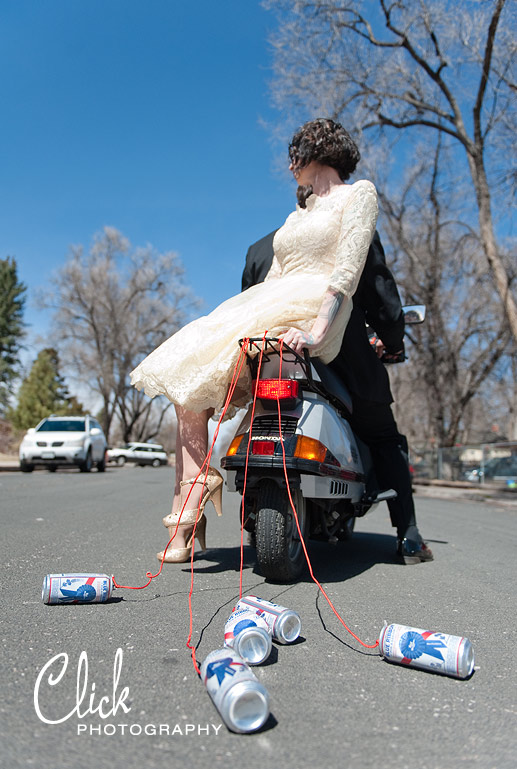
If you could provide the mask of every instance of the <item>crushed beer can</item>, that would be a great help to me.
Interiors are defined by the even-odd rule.
[[[201,666],[201,678],[214,704],[228,728],[234,732],[247,733],[260,729],[266,721],[269,715],[269,695],[264,686],[260,683],[247,663],[233,649],[226,648],[213,651],[205,658]]]
[[[69,573],[71,574],[49,574],[44,577],[42,591],[42,601],[47,604],[69,604],[107,602],[113,593],[113,578],[105,574]]]
[[[233,648],[250,665],[259,665],[268,658],[272,647],[271,634],[266,620],[255,611],[248,607],[235,609],[226,622],[224,630],[224,646]]]
[[[248,608],[254,610],[258,616],[263,617],[267,623],[274,640],[280,643],[285,644],[293,643],[299,636],[301,631],[301,620],[299,616],[295,611],[260,598],[253,596],[247,596],[240,599],[235,608],[235,609]]]
[[[467,638],[396,624],[385,625],[380,634],[379,641],[379,653],[388,661],[411,667],[415,667],[459,678],[466,678],[471,675],[474,667],[474,653],[471,643]]]

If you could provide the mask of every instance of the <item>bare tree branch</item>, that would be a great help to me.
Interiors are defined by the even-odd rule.
[[[496,0],[494,12],[489,25],[481,76],[475,106],[474,104],[473,115],[476,140],[480,142],[483,140],[481,126],[481,111],[490,73],[493,48],[498,25],[505,0]]]
[[[465,191],[463,221],[467,223],[473,210],[478,218],[478,239],[513,337],[517,341],[517,307],[510,271],[492,221],[495,200],[499,218],[506,209],[500,204],[498,184],[513,185],[517,191],[517,174],[514,169],[516,108],[515,91],[516,34],[514,9],[508,0],[486,0],[482,3],[463,0],[453,4],[439,0],[402,1],[375,0],[264,0],[277,15],[279,24],[272,41],[275,53],[274,99],[288,119],[293,121],[293,111],[300,109],[305,119],[308,110],[321,114],[322,110],[361,132],[362,150],[373,155],[380,135],[397,132],[415,142],[436,131],[456,144],[457,152],[448,172],[452,184],[462,177],[462,167],[466,160],[472,183]],[[509,229],[508,223],[502,222],[503,231]]]
[[[88,254],[81,248],[72,249],[71,257],[56,276],[54,293],[44,299],[43,305],[54,310],[53,328],[64,364],[72,377],[87,385],[102,398],[104,427],[107,435],[116,415],[120,422],[124,440],[129,441],[135,436],[142,441],[154,436],[170,406],[166,399],[158,398],[154,404],[142,393],[129,387],[129,373],[150,351],[183,325],[187,317],[187,310],[197,303],[182,282],[183,270],[178,258],[173,252],[158,254],[150,247],[132,252],[129,242],[114,228],[105,228],[96,238]]]

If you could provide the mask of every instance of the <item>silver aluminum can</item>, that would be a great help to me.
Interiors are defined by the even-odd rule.
[[[233,649],[223,648],[211,652],[204,660],[201,666],[201,677],[215,706],[229,729],[239,733],[248,733],[260,729],[266,721],[269,715],[269,696],[267,691],[259,681],[247,663]]]
[[[467,638],[396,624],[385,625],[380,634],[379,641],[379,652],[386,660],[411,667],[415,667],[459,678],[466,678],[472,673],[474,666],[474,653],[471,643]]]
[[[301,630],[301,620],[298,614],[294,611],[287,608],[254,596],[247,596],[240,599],[235,609],[247,607],[255,610],[257,614],[265,619],[272,635],[275,640],[283,644],[293,643],[299,637]]]
[[[42,601],[47,604],[71,604],[105,602],[111,597],[113,590],[113,578],[105,574],[69,573],[71,574],[50,574],[45,576],[42,589]]]
[[[234,610],[226,622],[224,630],[224,645],[232,648],[250,665],[259,665],[268,658],[272,647],[271,634],[266,620],[249,607]]]

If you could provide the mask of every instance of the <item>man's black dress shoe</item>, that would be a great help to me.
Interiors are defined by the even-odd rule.
[[[433,561],[433,555],[431,550],[421,539],[420,541],[404,538],[402,540],[398,539],[397,553],[403,560],[406,565],[416,564],[425,561]]]

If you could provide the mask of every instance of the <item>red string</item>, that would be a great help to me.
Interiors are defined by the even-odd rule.
[[[114,587],[121,589],[141,590],[147,587],[162,571],[166,552],[176,535],[184,511],[196,482],[204,470],[203,487],[206,483],[211,458],[220,427],[228,409],[241,374],[249,344],[249,338],[245,338],[243,342],[239,356],[235,366],[225,402],[219,418],[209,450],[183,504],[175,529],[164,550],[159,570],[154,575],[151,571],[146,572],[147,582],[140,586],[121,585],[112,577]],[[277,403],[279,422],[279,434],[283,457],[283,466],[288,496],[304,553],[311,577],[324,596],[335,615],[348,632],[363,646],[367,648],[376,648],[379,644],[378,640],[374,645],[365,644],[346,624],[336,609],[319,581],[315,577],[299,524],[297,512],[292,497],[289,484],[284,443],[282,434],[281,421],[280,400],[277,395]],[[243,552],[245,497],[249,459],[252,437],[252,430],[257,397],[255,389],[252,406],[243,485],[241,512],[241,528],[239,586],[239,597],[242,598],[243,586]],[[195,647],[191,644],[193,629],[192,599],[194,582],[194,573],[193,566],[195,534],[200,514],[201,501],[204,495],[200,495],[197,511],[192,534],[192,546],[190,560],[190,570],[191,574],[188,598],[189,614],[189,633],[186,645],[190,650],[195,671],[200,675],[200,670],[196,658]],[[263,335],[258,365],[257,380],[260,376],[267,329]],[[280,361],[279,380],[281,377],[283,354],[283,341],[280,341]]]
[[[239,592],[239,599],[242,598],[243,568],[243,562],[244,558],[243,551],[244,527],[245,501],[245,495],[246,491],[249,457],[250,452],[255,411],[257,395],[257,389],[255,388],[253,399],[246,456],[245,465],[243,487],[241,509],[241,531],[240,554]],[[257,372],[257,381],[259,381],[267,329],[262,339]]]
[[[311,562],[308,554],[299,524],[297,512],[291,494],[288,477],[286,462],[285,448],[281,428],[281,419],[280,400],[277,394],[277,404],[279,423],[279,429],[280,441],[282,449],[284,474],[289,501],[293,512],[296,525],[304,553],[311,577],[324,596],[327,602],[337,618],[345,628],[363,647],[373,649],[380,645],[378,639],[373,645],[367,644],[360,639],[346,624],[334,606],[321,584],[314,575]],[[283,349],[283,342],[281,339],[280,346],[280,364],[279,379],[281,378]]]
[[[204,461],[197,475],[192,484],[181,510],[173,533],[164,550],[159,570],[154,575],[151,571],[146,572],[147,581],[144,585],[138,586],[121,585],[112,577],[114,587],[121,589],[141,590],[147,587],[153,579],[159,576],[162,570],[166,553],[168,548],[176,536],[182,516],[196,482],[204,470],[203,486],[205,485],[207,477],[214,446],[218,436],[221,424],[228,409],[241,374],[249,344],[249,339],[245,338],[242,344],[240,354],[235,366],[225,402],[215,429],[213,439]],[[196,673],[201,674],[196,658],[195,649],[191,644],[193,625],[192,600],[194,579],[193,562],[195,538],[195,534],[200,514],[201,502],[204,495],[200,495],[195,522],[192,533],[192,545],[190,561],[191,580],[188,597],[189,613],[189,633],[186,645],[191,651],[191,656]],[[241,561],[241,573],[242,571],[242,559]]]
[[[206,466],[204,481],[206,481],[208,470],[209,462],[211,458],[214,445],[219,432],[220,425],[227,410],[235,389],[241,372],[248,346],[247,338],[243,343],[228,390],[227,397],[220,417],[214,432],[214,437],[209,451],[195,479],[196,482]],[[138,586],[121,585],[112,577],[114,587],[121,589],[139,590],[144,589],[150,584],[152,580],[159,576],[163,568],[164,560],[166,552],[176,535],[179,526],[181,522],[181,518],[195,483],[193,483],[181,510],[175,529],[164,550],[159,570],[154,574],[148,570],[145,575],[149,579],[144,585]],[[197,525],[199,514],[201,499],[200,500],[198,507],[198,515],[195,522],[194,527]]]
[[[207,476],[210,461],[215,443],[218,436],[220,426],[228,409],[241,373],[249,343],[249,339],[247,337],[243,342],[237,363],[235,367],[230,385],[228,389],[227,397],[216,427],[211,445],[206,458],[198,475],[202,472],[203,466],[206,464],[205,482]],[[201,500],[200,497],[196,519],[193,532],[193,544],[191,552],[190,565],[191,576],[190,587],[188,598],[189,612],[189,633],[186,645],[190,650],[193,664],[196,671],[200,676],[200,669],[196,657],[196,652],[195,648],[191,643],[193,628],[192,597],[193,593],[194,577],[193,562],[194,552],[195,532],[199,516]]]

